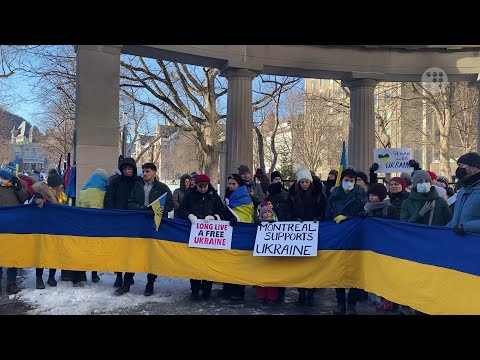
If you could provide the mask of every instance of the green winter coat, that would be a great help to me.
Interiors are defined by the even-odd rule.
[[[439,196],[434,186],[432,186],[427,196],[419,194],[414,188],[408,197],[403,202],[401,206],[401,211],[400,220],[415,223],[428,225],[431,211],[429,211],[422,217],[419,212],[427,201],[431,201],[436,200],[434,209],[432,221],[431,225],[445,226],[452,218],[452,214],[447,202],[445,199]]]

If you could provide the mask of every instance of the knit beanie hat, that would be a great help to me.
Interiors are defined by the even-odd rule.
[[[313,182],[313,179],[311,173],[308,169],[302,169],[297,172],[297,182],[299,182],[303,179],[306,179],[310,181],[311,182]]]
[[[444,183],[447,186],[449,186],[449,181],[447,177],[443,176],[439,176],[437,179],[437,183],[440,182]]]
[[[195,178],[195,182],[196,184],[204,182],[206,183],[210,183],[210,178],[205,174],[200,174]]]
[[[363,180],[365,184],[366,184],[370,183],[368,181],[368,177],[364,172],[358,171],[357,172],[357,177],[359,177]]]
[[[53,188],[57,187],[63,184],[64,180],[63,179],[58,173],[56,169],[53,168],[48,171],[47,184],[49,186]]]
[[[341,177],[341,182],[346,176],[350,176],[355,178],[355,183],[357,180],[357,172],[351,169],[347,169],[343,171],[342,170]]]
[[[259,211],[260,218],[263,218],[263,214],[267,211],[271,211],[273,216],[273,209],[271,202],[265,202],[261,207]]]
[[[280,172],[278,171],[273,171],[271,174],[271,182],[273,182],[276,177],[278,177],[282,178],[282,176]]]
[[[426,171],[428,172],[430,176],[432,181],[437,179],[437,176],[434,172],[430,171]]]
[[[421,180],[430,180],[431,183],[431,179],[432,180],[430,175],[427,171],[423,170],[416,170],[413,175],[412,180],[414,187],[416,187],[418,182]]]
[[[457,163],[458,164],[463,164],[471,166],[478,168],[480,168],[480,155],[477,153],[472,152],[463,155],[458,158]]]
[[[405,180],[403,178],[399,177],[395,177],[391,178],[390,182],[393,181],[394,181],[398,183],[402,186],[402,191],[404,191],[407,185],[406,184]]]
[[[374,194],[372,195],[376,195],[379,197],[380,201],[382,201],[386,198],[387,194],[387,189],[383,184],[379,183],[376,183],[371,185],[367,195]]]
[[[282,183],[273,183],[268,186],[267,190],[270,196],[273,196],[280,193],[282,190]]]
[[[248,166],[244,165],[240,165],[240,167],[238,169],[238,174],[241,175],[247,172],[248,172],[252,173],[251,172]]]

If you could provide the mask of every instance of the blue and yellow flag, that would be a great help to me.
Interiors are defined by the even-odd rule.
[[[254,210],[254,206],[251,198],[245,185],[243,185],[231,193],[229,197],[226,201],[228,209],[236,216],[239,222],[250,223],[254,223],[254,215],[253,217]]]
[[[155,200],[150,204],[147,206],[151,206],[154,212],[154,218],[156,226],[156,230],[158,231],[160,224],[162,219],[164,206],[165,206],[167,193],[164,193],[164,194]]]
[[[335,186],[339,186],[340,182],[341,175],[343,170],[347,168],[346,152],[346,148],[345,141],[343,141],[342,144],[342,153],[339,167],[338,168],[338,173]]]

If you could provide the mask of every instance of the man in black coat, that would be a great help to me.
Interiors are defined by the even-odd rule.
[[[107,188],[104,199],[104,209],[119,209],[124,210],[128,209],[128,201],[130,193],[133,189],[136,183],[142,184],[143,180],[137,174],[136,161],[132,158],[127,158],[129,157],[120,159],[118,167],[121,173],[122,174],[112,178]],[[120,288],[126,281],[130,286],[133,282],[133,274],[131,277],[126,274],[124,279],[122,279],[122,272],[116,272],[117,277],[113,287]]]
[[[173,210],[174,206],[173,201],[173,196],[168,186],[157,179],[157,168],[155,164],[151,163],[146,163],[142,166],[143,176],[143,182],[136,182],[128,198],[128,209],[133,210],[143,210],[147,211],[147,215],[154,216],[152,208],[147,206],[166,193],[166,201],[163,210],[162,217],[168,217],[168,213]],[[124,281],[124,285],[117,289],[115,293],[118,295],[122,295],[130,290],[130,285],[133,279],[134,273],[125,273],[125,278],[130,281]],[[153,294],[154,286],[157,275],[148,273],[147,276],[147,282],[144,294],[146,296],[150,296]]]
[[[215,220],[225,220],[225,208],[220,197],[211,184],[208,176],[204,174],[200,174],[195,179],[196,186],[184,196],[178,210],[179,218],[191,220],[192,225],[196,223],[198,219],[204,219],[208,221]],[[209,300],[213,283],[214,282],[206,280],[190,279],[191,285],[191,291],[190,300],[195,301],[199,301],[199,293],[202,289],[202,296],[204,300]]]

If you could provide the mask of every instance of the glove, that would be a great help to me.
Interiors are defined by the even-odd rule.
[[[22,185],[21,180],[17,177],[13,177],[11,181],[14,186],[15,190],[19,191],[20,190],[22,189]]]
[[[378,171],[379,165],[377,163],[373,163],[369,169],[369,172],[372,173],[376,171],[377,169]]]
[[[148,207],[146,210],[145,215],[147,217],[154,217],[155,215],[155,214],[152,207]]]
[[[426,202],[422,208],[420,209],[419,214],[419,215],[423,216],[429,211],[433,209],[433,205],[432,202]]]
[[[191,222],[192,224],[196,224],[196,223],[198,219],[194,214],[189,214],[188,218]]]
[[[238,223],[238,219],[235,217],[233,217],[230,221],[230,226],[232,226],[232,227]]]
[[[205,223],[208,223],[213,220],[215,220],[215,217],[210,215],[208,215],[203,219],[207,222]]]
[[[465,232],[463,227],[460,223],[459,225],[455,225],[453,228],[453,231],[456,233],[461,235],[465,234]]]
[[[341,215],[337,215],[339,216],[335,217],[334,221],[338,224],[343,221],[347,219],[347,216]]]
[[[410,160],[409,161],[409,165],[415,169],[413,170],[421,170],[419,163],[419,162],[415,161],[417,160],[412,159]]]

